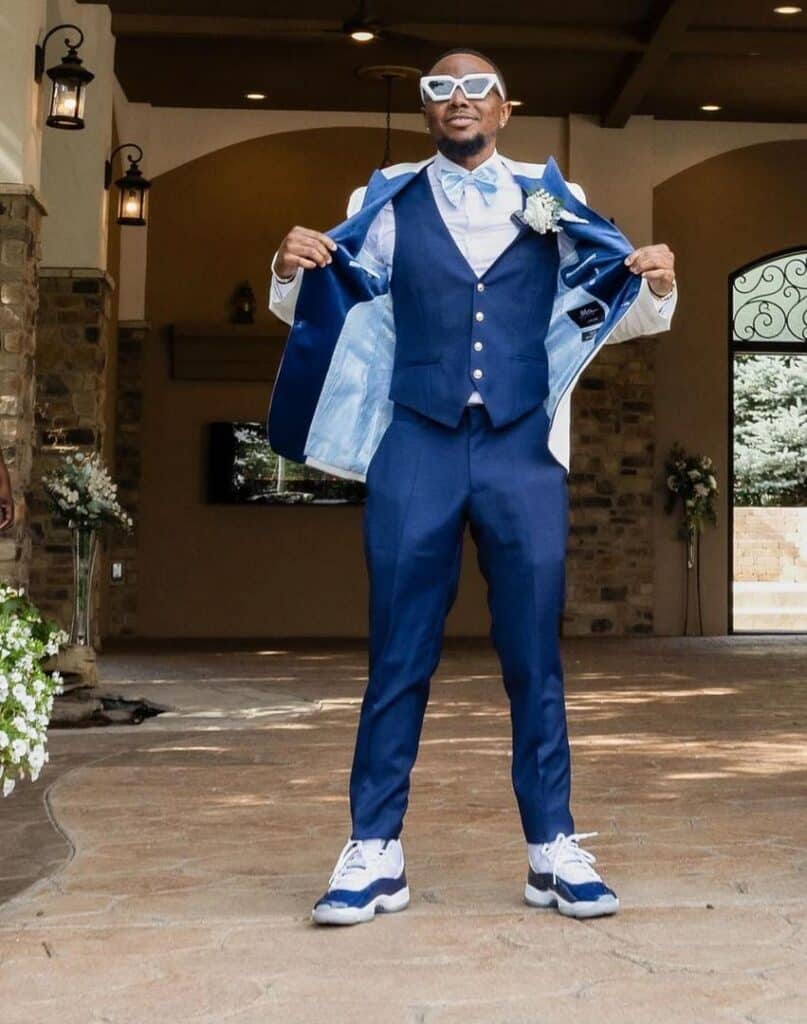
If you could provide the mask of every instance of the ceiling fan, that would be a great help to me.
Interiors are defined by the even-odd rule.
[[[323,32],[328,35],[341,35],[360,43],[367,42],[377,39],[383,41],[415,43],[421,44],[431,42],[426,38],[406,33],[398,32],[388,26],[380,19],[373,14],[367,0],[360,0],[356,12],[344,20],[339,28],[327,29],[314,29],[312,34],[319,34]]]

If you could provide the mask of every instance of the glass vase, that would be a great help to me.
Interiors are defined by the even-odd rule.
[[[69,641],[71,645],[92,646],[92,581],[97,549],[97,530],[84,526],[75,526],[73,530],[74,582],[74,591],[73,610]]]

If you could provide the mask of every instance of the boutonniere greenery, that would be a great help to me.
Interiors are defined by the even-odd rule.
[[[537,232],[543,234],[549,231],[556,232],[560,230],[560,222],[565,203],[543,188],[539,188],[527,194],[524,209],[516,212],[513,216],[519,222],[527,225]]]

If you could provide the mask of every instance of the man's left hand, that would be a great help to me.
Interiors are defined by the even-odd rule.
[[[636,248],[624,261],[631,271],[641,275],[648,280],[649,288],[659,297],[666,295],[672,289],[675,282],[674,263],[674,254],[665,243]]]

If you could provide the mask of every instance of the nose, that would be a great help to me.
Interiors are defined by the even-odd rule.
[[[467,98],[459,85],[455,85],[454,89],[448,101],[448,107],[469,107],[470,105]]]

